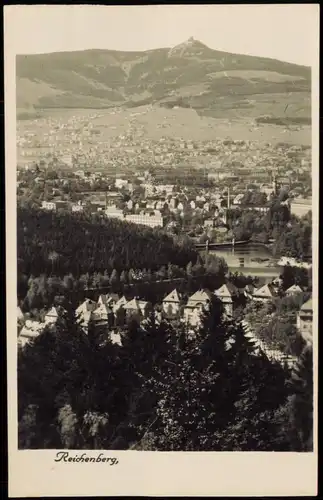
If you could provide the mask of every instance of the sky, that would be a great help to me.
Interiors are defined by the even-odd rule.
[[[26,54],[81,50],[90,48],[138,51],[164,47],[172,47],[186,40],[192,36],[213,49],[236,53],[267,57],[310,66],[316,63],[318,47],[318,27],[319,9],[318,4],[262,4],[260,5],[189,5],[123,6],[59,5],[15,6],[5,7],[5,42],[15,54]]]

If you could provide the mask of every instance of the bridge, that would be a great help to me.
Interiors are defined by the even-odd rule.
[[[242,246],[252,242],[249,240],[239,240],[237,241],[230,241],[218,243],[211,243],[205,242],[207,243],[196,243],[194,244],[196,249],[211,249],[222,248],[222,249],[235,247],[238,246]]]

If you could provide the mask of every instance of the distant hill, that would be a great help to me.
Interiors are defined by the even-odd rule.
[[[17,78],[17,106],[22,112],[36,110],[40,108],[106,108],[120,106],[131,107],[148,104],[157,104],[169,107],[191,107],[204,114],[215,116],[223,116],[235,109],[235,114],[258,116],[262,114],[264,106],[259,107],[258,103],[266,103],[268,109],[274,111],[267,113],[277,117],[284,116],[288,104],[288,116],[310,117],[310,107],[311,71],[309,67],[301,66],[272,59],[227,53],[211,49],[197,40],[191,38],[185,42],[170,49],[164,48],[140,52],[126,52],[107,50],[91,50],[33,55],[19,55],[16,60]]]

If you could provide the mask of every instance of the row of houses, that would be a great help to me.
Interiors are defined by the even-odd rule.
[[[130,299],[113,293],[105,295],[101,294],[97,301],[88,298],[76,309],[75,314],[83,329],[87,332],[90,325],[97,327],[105,327],[115,333],[114,341],[120,343],[118,335],[118,329],[123,328],[129,320],[134,320],[140,324],[153,312],[158,322],[163,318],[170,320],[177,318],[191,328],[199,325],[201,320],[201,314],[209,309],[214,296],[223,303],[224,312],[227,317],[232,317],[235,308],[242,296],[251,300],[265,302],[273,300],[278,294],[278,284],[266,284],[258,288],[248,285],[241,290],[228,281],[212,292],[207,289],[201,289],[192,294],[185,302],[179,292],[175,289],[165,296],[161,304],[154,307],[151,302],[135,297]],[[54,324],[63,313],[63,309],[59,307],[52,307],[45,316],[43,323],[27,320],[21,329],[18,340],[19,345],[23,346],[29,341],[38,336],[45,327]],[[297,316],[297,326],[307,342],[311,342],[312,336],[312,323],[313,319],[312,300],[310,299],[301,308]],[[294,285],[286,291],[286,296],[302,292],[300,287]],[[23,315],[18,308],[18,322],[23,323]]]

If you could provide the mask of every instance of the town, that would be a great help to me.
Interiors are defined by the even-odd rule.
[[[162,229],[168,235],[184,235],[201,251],[215,253],[220,256],[235,258],[236,262],[229,264],[229,271],[253,276],[254,282],[242,288],[236,288],[228,278],[217,290],[199,289],[184,303],[176,289],[165,295],[158,303],[152,304],[147,297],[100,295],[97,301],[89,299],[84,290],[84,301],[76,308],[83,326],[92,323],[121,345],[125,318],[136,319],[141,326],[153,311],[157,319],[179,320],[192,327],[198,326],[200,314],[214,293],[224,304],[228,314],[232,316],[234,305],[242,294],[249,302],[267,302],[293,293],[305,297],[294,317],[294,323],[300,334],[308,343],[313,312],[310,308],[310,289],[307,282],[300,287],[297,280],[283,291],[279,284],[284,265],[312,270],[310,250],[303,252],[303,260],[294,252],[277,254],[276,259],[265,257],[248,258],[239,256],[239,245],[252,241],[272,249],[275,240],[270,233],[263,230],[255,234],[245,228],[242,219],[248,214],[264,218],[275,200],[287,210],[291,219],[288,224],[308,216],[312,209],[311,164],[310,149],[306,146],[297,146],[283,142],[273,145],[242,140],[216,139],[199,142],[164,136],[155,141],[146,139],[140,129],[132,127],[131,117],[141,113],[130,113],[128,128],[123,134],[106,141],[100,140],[104,130],[103,122],[94,129],[92,122],[105,116],[98,113],[86,116],[78,115],[69,118],[65,123],[57,119],[36,119],[30,125],[30,129],[40,127],[49,130],[39,139],[37,134],[26,130],[18,138],[19,158],[17,184],[18,203],[23,206],[30,204],[46,212],[98,215],[103,218],[115,219],[136,225]],[[18,341],[21,347],[41,332],[44,326],[56,321],[62,308],[53,304],[49,311],[43,313],[43,322],[30,319],[19,309],[19,326],[23,325]],[[269,352],[276,352],[271,341]],[[139,268],[136,280],[143,273]],[[118,115],[118,109],[109,112]]]

